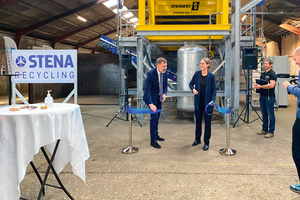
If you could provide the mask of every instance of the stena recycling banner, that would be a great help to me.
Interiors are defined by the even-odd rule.
[[[16,44],[14,40],[8,37],[3,36],[4,40],[5,48],[6,56],[8,71],[9,74],[13,73],[12,72],[12,50],[18,49],[17,48]]]
[[[77,83],[77,50],[12,50],[12,58],[13,74],[16,74],[13,79],[13,83]]]

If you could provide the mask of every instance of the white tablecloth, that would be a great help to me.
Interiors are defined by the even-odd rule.
[[[9,200],[19,199],[20,195],[20,190],[19,185],[25,175],[27,166],[33,159],[34,155],[38,153],[40,148],[46,145],[47,149],[52,153],[54,149],[57,140],[61,139],[55,158],[54,166],[57,173],[61,172],[67,163],[71,162],[73,173],[80,177],[85,182],[85,162],[90,156],[79,105],[73,104],[59,104],[55,103],[52,108],[42,110],[39,105],[38,108],[32,111],[26,109],[18,111],[9,111],[9,107],[4,107],[0,108],[0,199]]]

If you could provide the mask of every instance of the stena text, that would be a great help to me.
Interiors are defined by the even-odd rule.
[[[16,75],[13,80],[14,83],[77,83],[77,50],[13,50],[12,53],[13,73]]]

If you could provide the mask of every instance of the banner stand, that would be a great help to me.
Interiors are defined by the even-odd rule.
[[[12,50],[7,53],[11,53],[11,61],[9,62],[12,70],[12,74],[14,74],[14,78],[12,80],[12,88],[13,104],[16,104],[16,95],[21,99],[24,104],[29,104],[22,94],[16,89],[16,84],[25,83],[35,84],[36,83],[45,83],[52,84],[59,83],[63,84],[66,83],[70,83],[74,84],[74,88],[68,95],[62,103],[67,103],[74,94],[74,104],[77,104],[78,97],[77,70],[77,50],[72,49],[68,50],[16,50],[11,47]]]
[[[17,91],[16,84],[12,82],[12,92],[13,102],[11,103],[16,104],[16,95],[21,99],[23,103],[27,105],[29,104],[28,102],[18,90]],[[67,103],[72,96],[74,95],[74,104],[77,104],[78,98],[78,96],[77,83],[74,83],[74,88],[66,98],[63,102],[63,103]]]

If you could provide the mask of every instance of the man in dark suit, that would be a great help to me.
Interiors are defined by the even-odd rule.
[[[149,106],[152,111],[156,112],[156,109],[161,109],[162,102],[164,102],[166,98],[167,90],[167,74],[165,73],[167,69],[167,60],[163,58],[158,58],[157,61],[157,68],[150,70],[147,74],[146,82],[145,87],[145,91],[143,99],[145,103]],[[159,141],[164,141],[164,138],[161,138],[158,134],[158,123],[160,115],[160,113],[156,113],[158,114],[151,114],[150,127],[150,132],[151,140],[150,145],[156,148],[160,149],[162,147],[156,142]]]

